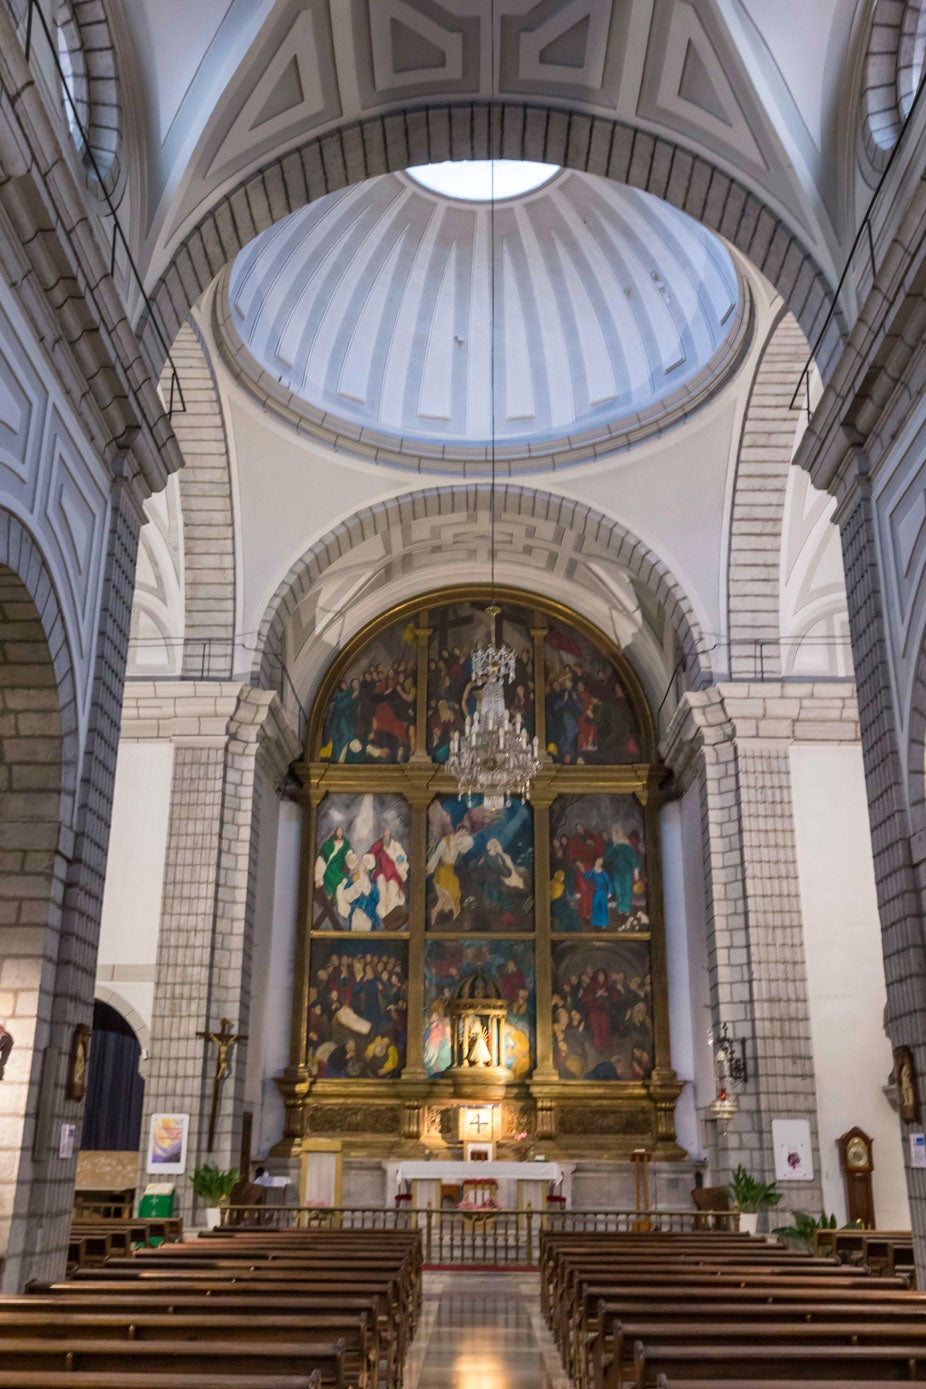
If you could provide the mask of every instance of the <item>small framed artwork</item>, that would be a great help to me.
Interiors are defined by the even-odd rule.
[[[69,1059],[66,1086],[67,1098],[74,1101],[82,1101],[86,1095],[91,1029],[88,1025],[79,1025],[74,1028]]]
[[[917,1080],[913,1057],[909,1048],[905,1046],[897,1046],[893,1052],[899,1111],[901,1119],[908,1123],[918,1122],[920,1116],[920,1109]]]
[[[149,1132],[147,1167],[148,1172],[168,1175],[184,1173],[186,1166],[189,1120],[189,1114],[167,1113],[156,1113],[151,1116]]]
[[[814,1172],[810,1125],[807,1120],[772,1120],[772,1128],[775,1174],[776,1181],[813,1181]]]
[[[472,1141],[464,1143],[464,1156],[466,1162],[493,1162],[495,1143],[486,1141]]]

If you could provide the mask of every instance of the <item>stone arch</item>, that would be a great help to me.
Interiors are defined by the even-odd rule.
[[[782,534],[787,480],[793,454],[799,409],[791,409],[791,401],[807,358],[807,341],[793,315],[783,307],[767,338],[752,383],[738,450],[731,517],[729,549],[728,612],[729,667],[732,678],[773,678],[781,674],[780,627],[780,574]]]
[[[122,1016],[135,1033],[143,1054],[150,1050],[151,1035],[150,1026],[143,1017],[117,990],[106,984],[97,982],[95,989],[95,998],[99,1001],[107,1004]]]
[[[655,136],[622,121],[530,104],[494,103],[438,104],[349,124],[265,164],[219,200],[180,243],[150,296],[169,340],[177,334],[192,305],[244,245],[266,228],[314,199],[376,175],[430,162],[500,157],[558,164],[623,182],[661,197],[730,241],[777,288],[812,343],[826,318],[832,301],[829,285],[812,255],[785,223],[750,190],[712,163],[664,137]],[[150,363],[160,372],[164,358],[155,324],[146,310],[137,327]],[[824,379],[835,362],[842,340],[835,316],[820,347],[818,364]]]
[[[528,529],[542,525],[556,526],[562,550],[571,536],[577,554],[619,567],[633,583],[645,588],[660,605],[681,652],[678,663],[685,668],[687,687],[701,687],[711,682],[710,649],[688,596],[661,558],[617,522],[583,503],[524,487],[505,485],[496,490],[496,519],[517,518]],[[443,487],[405,494],[360,510],[319,539],[291,566],[268,604],[261,620],[253,669],[256,682],[277,689],[284,678],[287,625],[299,604],[336,562],[375,537],[386,535],[392,526],[403,527],[429,519],[439,525],[441,519],[468,514],[483,534],[488,530],[479,513],[488,514],[491,486],[473,483],[462,487]],[[532,563],[538,578],[545,571],[528,557],[525,572]]]
[[[196,324],[188,318],[177,335],[171,354],[184,382],[185,409],[174,414],[173,427],[185,462],[179,473],[183,538],[184,625],[182,675],[206,678],[229,678],[234,663],[235,595],[235,537],[229,452],[224,417],[209,353]],[[162,380],[162,391],[169,392],[168,372]]]
[[[12,514],[0,510],[0,822],[4,825],[0,854],[0,919],[4,927],[4,949],[0,967],[0,983],[5,999],[2,1021],[14,1040],[0,1092],[0,1128],[4,1176],[0,1183],[0,1251],[4,1254],[3,1289],[18,1291],[29,1224],[29,1182],[19,1180],[31,1167],[42,1058],[49,1041],[59,933],[73,839],[75,799],[79,751],[78,719],[71,658],[58,599],[41,556],[30,534]]]

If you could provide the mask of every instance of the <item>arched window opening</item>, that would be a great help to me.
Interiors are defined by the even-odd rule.
[[[145,1083],[138,1071],[141,1049],[134,1031],[122,1015],[107,1003],[97,1000],[94,1005],[93,1028],[81,1145],[82,1150],[99,1151],[135,1151],[139,1148]]]

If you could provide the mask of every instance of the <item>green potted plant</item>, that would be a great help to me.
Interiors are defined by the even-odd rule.
[[[792,1212],[793,1222],[791,1226],[778,1227],[771,1232],[787,1240],[802,1245],[813,1253],[816,1247],[816,1231],[823,1229],[863,1229],[860,1219],[838,1228],[835,1214],[822,1213],[818,1218],[804,1212]]]
[[[209,1228],[221,1224],[221,1209],[227,1206],[231,1195],[239,1179],[239,1170],[235,1168],[223,1170],[212,1164],[206,1163],[196,1168],[190,1178],[195,1194],[206,1203],[206,1221]]]
[[[752,1176],[740,1163],[735,1170],[727,1188],[733,1203],[733,1208],[740,1213],[739,1229],[754,1235],[757,1229],[759,1211],[779,1205],[783,1194],[777,1190],[774,1182],[763,1182]]]

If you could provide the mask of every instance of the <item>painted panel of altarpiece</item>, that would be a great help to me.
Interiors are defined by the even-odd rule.
[[[430,931],[509,933],[534,930],[533,869],[533,820],[530,808],[518,799],[505,809],[487,810],[479,797],[474,797],[472,807],[465,798],[449,797],[432,801],[428,813],[427,920]]]
[[[547,751],[554,762],[572,765],[596,765],[633,763],[642,760],[642,747],[633,712],[617,671],[611,661],[574,628],[558,620],[551,620],[544,646],[546,678],[545,721]]]
[[[602,931],[649,932],[643,810],[636,798],[628,794],[588,794],[556,797],[550,808],[550,897],[551,927],[554,933]]]
[[[487,978],[496,979],[509,1007],[503,1034],[504,1061],[517,1081],[526,1078],[532,1069],[535,1047],[535,959],[533,942],[482,940],[476,941],[429,940],[425,947],[424,1020],[424,1064],[429,1076],[441,1075],[451,1064],[450,1003],[462,978],[480,972]]]
[[[483,608],[468,604],[452,604],[436,609],[431,616],[432,632],[429,645],[428,704],[428,749],[434,761],[442,765],[447,761],[452,733],[463,730],[466,716],[477,712],[483,691],[472,683],[471,653],[474,648],[487,645],[490,639],[490,620]],[[516,659],[514,679],[505,686],[507,707],[512,716],[519,712],[530,737],[534,732],[534,675],[530,612],[503,602],[501,615],[497,619],[496,636],[513,650]]]
[[[553,947],[553,1059],[560,1078],[567,1080],[614,1081],[638,1081],[648,1079],[653,1067],[652,983],[649,946],[647,941],[626,940],[605,942],[561,942]]]
[[[342,764],[361,763],[406,763],[415,750],[417,666],[415,627],[413,622],[403,620],[378,634],[342,674],[329,702],[324,718],[320,759]]]
[[[403,929],[408,923],[409,862],[408,849],[411,838],[410,810],[403,796],[392,794],[363,794],[329,793],[319,807],[316,832],[316,853],[313,870],[313,929],[364,932]]]
[[[407,1039],[407,945],[403,942],[379,942],[317,938],[312,943],[309,1000],[309,1065],[319,1077],[329,1079],[387,1079],[397,1077],[405,1067]]]

